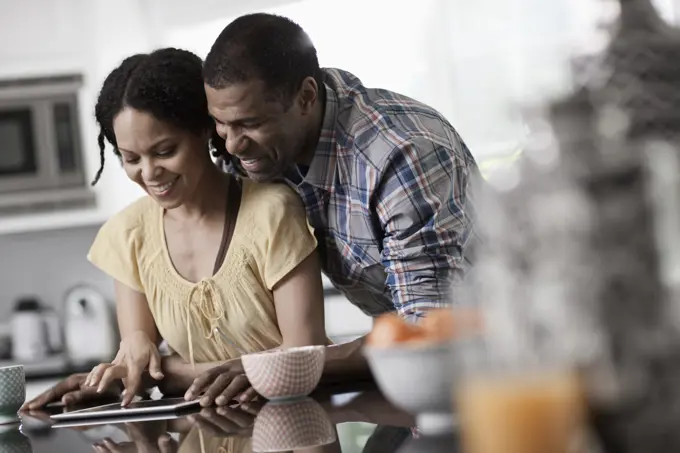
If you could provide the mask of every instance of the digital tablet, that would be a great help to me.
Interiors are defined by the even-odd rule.
[[[119,402],[83,409],[59,413],[49,416],[55,420],[70,420],[109,417],[127,417],[135,415],[142,415],[168,413],[174,413],[200,407],[198,399],[188,402],[181,398],[135,401],[123,408]]]

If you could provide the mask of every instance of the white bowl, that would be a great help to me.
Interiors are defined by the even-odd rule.
[[[244,355],[241,358],[245,373],[254,389],[265,398],[272,400],[278,400],[304,397],[308,395],[315,389],[319,382],[324,368],[325,356],[325,346],[307,346],[276,350]]]
[[[452,342],[433,344],[406,344],[389,348],[365,347],[363,351],[378,385],[387,400],[399,408],[415,416],[417,425],[420,431],[426,434],[438,434],[453,431],[455,424],[452,407],[452,398],[455,376],[453,362]]]

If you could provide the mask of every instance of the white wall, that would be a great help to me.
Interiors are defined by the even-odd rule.
[[[310,36],[318,52],[320,64],[327,67],[338,67],[352,72],[362,80],[365,85],[390,89],[415,98],[435,107],[448,117],[455,116],[451,78],[451,66],[448,61],[450,33],[446,15],[441,14],[449,0],[423,0],[416,2],[409,0],[343,0],[342,7],[329,8],[328,2],[316,0],[298,0],[284,5],[275,5],[263,11],[287,16],[300,24]],[[188,48],[202,57],[206,56],[216,36],[234,17],[217,15],[203,21],[164,29],[163,45]]]
[[[74,19],[82,10],[82,0],[55,0],[48,2],[40,0],[24,0],[20,1],[2,0],[0,4],[0,57],[0,77],[51,74],[57,72],[79,71],[85,63],[84,49],[87,42],[82,35],[88,24],[85,20],[80,26],[74,26]]]
[[[556,95],[569,86],[568,57],[603,43],[602,35],[596,32],[597,21],[605,20],[615,0],[420,0],[344,0],[341,8],[329,8],[329,2],[317,0],[298,0],[282,5],[277,3],[263,10],[289,17],[297,22],[308,32],[318,51],[320,62],[323,66],[339,67],[353,72],[367,85],[390,89],[413,97],[437,108],[455,125],[479,161],[498,153],[511,153],[523,142],[526,132],[520,113],[522,108],[550,95]],[[221,29],[232,19],[223,12],[201,19],[195,17],[189,22],[175,21],[163,30],[159,43],[187,48],[204,57]],[[665,18],[675,20],[675,0],[653,0]]]

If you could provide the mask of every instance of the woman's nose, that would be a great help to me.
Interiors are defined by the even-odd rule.
[[[142,174],[144,181],[155,181],[162,172],[162,168],[156,164],[153,159],[147,159],[143,161],[142,168]]]

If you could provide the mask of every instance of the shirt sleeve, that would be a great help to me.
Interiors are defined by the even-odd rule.
[[[266,194],[267,202],[262,204],[269,209],[262,209],[263,215],[259,220],[264,236],[260,238],[264,244],[262,248],[264,253],[262,269],[265,285],[269,290],[273,290],[277,283],[285,277],[312,253],[316,250],[317,242],[313,232],[313,228],[309,225],[304,207],[300,198],[294,191],[285,185],[277,185],[276,190]]]
[[[139,292],[144,292],[140,276],[137,256],[139,242],[136,234],[138,230],[131,225],[123,211],[109,220],[101,227],[89,251],[87,258],[91,263],[111,277]]]
[[[384,233],[382,259],[387,271],[386,285],[390,289],[395,307],[399,314],[413,321],[424,315],[427,310],[455,303],[456,294],[452,294],[451,288],[454,283],[461,280],[466,268],[465,249],[472,235],[474,212],[473,205],[468,193],[472,171],[477,171],[462,140],[454,145],[462,147],[458,151],[426,139],[416,139],[399,146],[393,153],[381,179],[381,183],[377,192],[377,214]]]

